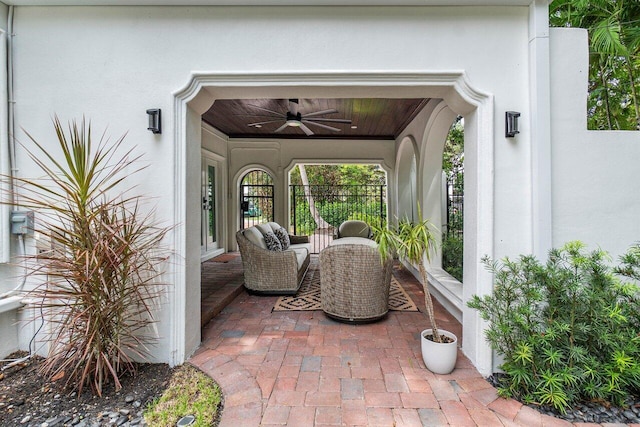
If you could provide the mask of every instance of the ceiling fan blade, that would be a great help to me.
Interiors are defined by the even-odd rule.
[[[283,113],[272,110],[258,106],[249,104],[246,105],[253,108],[254,108],[271,113],[276,115],[280,117],[284,117],[284,115]]]
[[[277,133],[280,132],[285,129],[285,128],[289,126],[287,125],[289,124],[285,123],[284,124],[273,132]]]
[[[326,122],[345,123],[350,124],[352,121],[348,119],[341,119],[321,118],[313,118],[309,119],[305,117],[305,120],[307,120],[310,122],[317,122],[322,121]]]
[[[334,109],[326,109],[328,110],[323,110],[309,113],[304,115],[305,118],[310,117],[327,114],[337,113],[338,111]]]
[[[315,133],[304,124],[302,122],[299,127],[302,129],[307,136],[311,136]]]
[[[306,119],[303,119],[303,122],[326,129],[338,132],[342,131],[341,130],[337,128],[326,125],[319,123],[311,121],[307,121]]]
[[[297,99],[289,99],[289,111],[292,115],[296,116],[298,114],[299,110],[299,100]]]
[[[272,120],[260,122],[251,123],[247,124],[247,126],[252,127],[258,125],[268,124],[269,123],[280,122],[283,120],[281,119],[274,119],[276,120]]]

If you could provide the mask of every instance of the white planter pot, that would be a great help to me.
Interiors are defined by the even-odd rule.
[[[445,330],[439,329],[440,335],[444,335],[453,339],[452,343],[437,343],[426,338],[425,335],[432,335],[432,329],[427,329],[421,332],[421,347],[423,360],[427,368],[434,373],[439,374],[448,374],[454,369],[457,358],[457,337],[452,333]]]

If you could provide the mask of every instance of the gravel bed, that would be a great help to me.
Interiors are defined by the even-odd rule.
[[[552,407],[547,406],[529,405],[528,406],[544,414],[548,415],[574,423],[596,423],[601,424],[608,423],[631,424],[640,424],[640,399],[635,398],[627,401],[624,407],[619,407],[611,406],[598,402],[581,402],[574,407],[569,409],[563,414]],[[487,379],[496,388],[501,374],[494,374]]]
[[[35,357],[26,362],[0,372],[0,426],[49,427],[57,427],[72,426],[76,427],[129,426],[147,426],[142,416],[143,410],[150,402],[159,397],[167,387],[172,371],[166,364],[140,364],[136,377],[126,376],[121,380],[123,388],[117,393],[111,384],[106,387],[101,398],[85,390],[80,396],[63,388],[61,384],[48,382],[38,374],[38,367],[42,359]],[[7,357],[13,359],[21,357],[24,353],[16,353]]]

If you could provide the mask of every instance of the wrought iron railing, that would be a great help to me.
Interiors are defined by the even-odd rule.
[[[310,236],[313,253],[318,253],[332,241],[334,230],[343,222],[347,220],[356,219],[380,226],[386,224],[387,214],[387,185],[290,185],[290,216],[291,230],[294,234]]]
[[[463,278],[463,244],[464,224],[463,220],[464,212],[464,197],[463,174],[459,173],[449,177],[447,181],[447,221],[445,230],[443,234],[442,257],[442,266],[444,270],[462,282]]]

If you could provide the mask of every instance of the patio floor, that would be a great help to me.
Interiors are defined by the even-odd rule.
[[[420,355],[419,332],[427,327],[428,320],[422,312],[391,312],[383,321],[362,325],[343,324],[330,319],[321,311],[271,312],[277,296],[250,296],[242,289],[242,269],[238,254],[226,254],[214,260],[203,263],[202,319],[212,319],[202,329],[202,344],[189,361],[212,377],[222,388],[225,398],[220,427],[283,426],[467,426],[594,426],[598,424],[574,424],[542,414],[513,400],[498,398],[495,390],[477,371],[460,351],[455,371],[448,375],[435,375],[425,368]],[[421,310],[425,307],[420,283],[405,270],[395,267],[394,275]],[[436,302],[436,314],[441,326],[461,336],[461,325]]]

